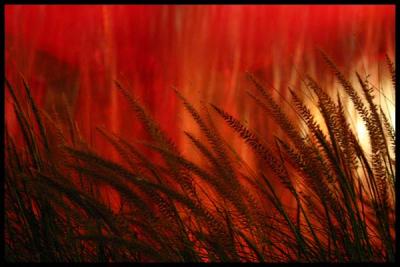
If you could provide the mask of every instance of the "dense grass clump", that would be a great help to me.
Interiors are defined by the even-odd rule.
[[[340,84],[336,98],[330,95],[310,76],[305,76],[305,86],[313,95],[321,120],[294,90],[290,90],[293,109],[285,111],[261,82],[250,74],[249,78],[255,88],[249,95],[251,101],[265,112],[266,118],[272,118],[284,134],[269,142],[244,123],[216,105],[205,106],[206,116],[198,110],[176,89],[177,96],[200,129],[201,137],[185,132],[193,147],[204,160],[200,164],[183,155],[134,96],[120,83],[116,81],[116,87],[128,102],[151,138],[152,142],[130,142],[102,128],[97,129],[117,152],[123,161],[114,162],[99,154],[82,137],[76,124],[70,116],[62,120],[57,112],[50,114],[36,106],[27,83],[18,94],[12,84],[6,81],[23,140],[18,144],[5,127],[5,255],[7,261],[64,262],[243,262],[393,262],[395,253],[395,132],[388,118],[374,99],[376,92],[366,78],[356,73],[358,84],[353,86],[327,56],[322,55]],[[258,169],[250,168],[221,135],[213,120],[223,122],[232,129],[254,153],[255,158],[265,167]],[[340,96],[347,94],[366,127],[370,146],[369,151],[360,143]],[[121,197],[118,209],[113,208],[103,193],[104,189]],[[146,157],[148,150],[159,154],[162,161]],[[388,65],[395,87],[394,66],[388,57]]]

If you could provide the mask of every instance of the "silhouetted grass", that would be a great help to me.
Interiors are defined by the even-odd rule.
[[[269,262],[393,262],[395,253],[394,215],[395,199],[395,131],[381,108],[375,102],[374,91],[366,78],[356,74],[364,99],[328,57],[321,54],[342,86],[337,93],[337,99],[332,98],[312,77],[306,76],[305,85],[314,95],[322,120],[317,120],[316,116],[294,90],[290,89],[295,114],[286,113],[259,80],[248,74],[256,90],[249,93],[250,97],[283,131],[284,135],[275,137],[273,142],[267,141],[232,115],[215,105],[210,105],[211,118],[224,121],[253,151],[256,158],[266,166],[262,169],[252,169],[227,145],[216,128],[176,89],[177,95],[201,131],[201,137],[185,132],[194,147],[205,160],[201,165],[184,156],[134,96],[120,82],[116,84],[151,137],[151,142],[130,142],[102,128],[97,129],[116,150],[124,162],[114,162],[99,154],[83,140],[76,125],[69,115],[67,123],[62,122],[57,114],[49,114],[37,107],[31,95],[29,85],[24,81],[25,97],[18,97],[12,85],[6,79],[6,85],[11,95],[23,142],[18,145],[5,126],[5,253],[7,261],[16,262],[26,261],[45,262],[189,262],[212,261],[235,262],[244,261]],[[369,153],[358,140],[346,113],[340,95],[348,95],[367,129],[371,148]],[[121,196],[121,204],[118,210],[114,210],[101,192],[105,188]],[[161,155],[162,162],[146,157],[144,147]],[[395,86],[394,65],[387,56],[388,66]],[[301,130],[293,115],[303,122],[308,131]]]

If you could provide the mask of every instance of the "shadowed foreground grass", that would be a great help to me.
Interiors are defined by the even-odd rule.
[[[211,261],[235,262],[244,261],[267,262],[393,262],[395,253],[394,213],[395,201],[395,132],[388,119],[374,98],[375,91],[367,78],[355,73],[359,83],[353,86],[328,57],[321,54],[341,85],[335,97],[324,91],[312,77],[305,76],[305,87],[312,92],[322,120],[317,121],[316,116],[294,91],[290,90],[293,109],[286,112],[255,77],[248,75],[255,87],[249,94],[249,100],[262,109],[266,117],[273,118],[284,134],[268,141],[227,112],[215,105],[203,106],[201,113],[176,90],[178,97],[201,131],[201,136],[184,133],[203,160],[201,165],[185,157],[129,91],[117,81],[116,85],[151,138],[151,142],[130,142],[102,128],[97,129],[117,152],[124,162],[113,162],[95,152],[81,136],[75,123],[71,118],[62,120],[58,114],[48,114],[35,105],[27,83],[20,92],[6,80],[6,85],[11,95],[23,142],[19,145],[5,128],[5,255],[7,261],[67,262],[188,262]],[[221,136],[213,121],[224,122],[253,152],[264,168],[252,169]],[[366,151],[357,138],[340,97],[347,94],[366,127],[371,151]],[[117,209],[111,209],[109,201],[104,195],[104,190],[121,196],[121,206]],[[146,156],[149,151],[158,153],[162,160],[156,160]],[[387,57],[389,70],[392,74],[394,91],[394,66]],[[293,118],[302,122],[304,132]]]

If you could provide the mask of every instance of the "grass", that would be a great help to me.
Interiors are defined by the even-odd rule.
[[[181,153],[135,97],[118,81],[116,85],[151,138],[151,142],[138,141],[130,142],[102,128],[97,129],[122,158],[121,162],[111,161],[104,155],[99,155],[85,141],[70,115],[65,123],[56,113],[50,114],[35,105],[28,85],[24,80],[23,93],[17,94],[13,85],[6,81],[23,140],[18,144],[5,127],[5,259],[12,262],[246,262],[392,262],[395,258],[395,132],[388,119],[373,97],[376,92],[366,78],[356,73],[358,84],[353,85],[323,52],[322,57],[341,85],[336,98],[327,93],[312,77],[305,76],[305,87],[312,92],[321,120],[317,120],[317,116],[294,90],[290,90],[293,110],[286,112],[259,80],[250,74],[248,76],[255,89],[248,96],[285,134],[268,141],[222,108],[211,104],[203,110],[208,114],[203,115],[176,89],[177,96],[200,129],[201,136],[184,133],[203,160],[203,164],[196,163]],[[219,127],[214,127],[213,120],[222,121],[235,132],[252,151],[263,168],[251,168],[221,136]],[[366,127],[370,145],[370,152],[358,140],[341,98],[346,93]],[[111,203],[104,195],[104,190],[121,196],[121,203],[118,209],[111,208]],[[395,90],[394,65],[387,56],[387,62]],[[161,161],[146,156],[148,149],[160,155]],[[298,121],[302,122],[306,129],[302,129]]]

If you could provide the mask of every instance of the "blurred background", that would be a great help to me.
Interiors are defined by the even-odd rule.
[[[146,136],[126,101],[116,89],[113,80],[118,80],[137,96],[175,143],[187,154],[191,149],[183,137],[182,131],[198,132],[196,126],[175,97],[172,86],[177,88],[198,108],[202,102],[215,104],[228,111],[265,136],[279,133],[278,129],[271,129],[262,112],[245,93],[254,89],[245,76],[247,70],[266,83],[269,90],[286,105],[285,99],[289,100],[288,85],[297,92],[305,91],[300,79],[303,74],[310,74],[325,88],[338,88],[338,84],[318,53],[318,47],[326,52],[344,73],[353,81],[356,71],[363,75],[371,75],[371,81],[384,92],[389,103],[385,112],[394,120],[394,94],[385,88],[391,84],[385,63],[385,53],[394,61],[395,33],[395,6],[381,5],[333,5],[298,6],[294,5],[243,6],[237,5],[200,6],[170,5],[149,6],[129,5],[76,5],[39,5],[31,6],[7,5],[5,9],[5,37],[6,77],[18,87],[21,83],[18,74],[22,74],[31,86],[36,102],[46,110],[56,109],[64,95],[73,108],[73,113],[82,133],[100,153],[110,152],[105,140],[95,131],[95,126],[102,126],[131,140]],[[11,132],[16,135],[18,131],[10,99],[6,91],[6,122]],[[223,134],[225,138],[230,139],[244,157],[249,156],[248,148],[227,129]]]

